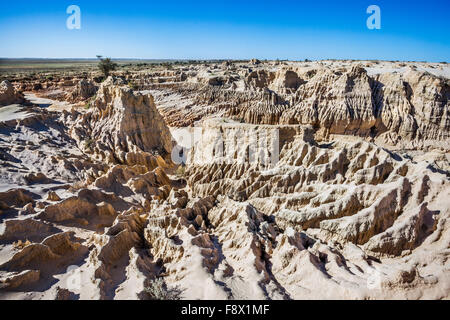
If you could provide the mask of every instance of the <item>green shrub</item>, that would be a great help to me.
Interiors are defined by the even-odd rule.
[[[136,82],[131,81],[129,83],[128,81],[128,86],[133,90],[138,90],[139,88],[138,84],[134,83]]]
[[[184,176],[185,174],[186,169],[184,165],[181,165],[177,168],[176,173],[179,176]]]
[[[101,56],[97,56],[97,57],[100,61],[98,65],[98,67],[105,77],[106,79],[111,73],[111,72],[116,70],[118,66],[116,63],[112,62],[111,58],[104,58]]]
[[[94,105],[94,101],[96,100],[96,96],[94,96],[90,98],[87,103],[84,107],[85,109],[89,109],[93,107]]]
[[[94,141],[92,138],[89,138],[85,140],[85,146],[87,149],[91,149],[93,145]]]

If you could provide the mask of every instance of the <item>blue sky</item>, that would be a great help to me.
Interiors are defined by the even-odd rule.
[[[298,60],[302,59],[365,59],[450,61],[450,25],[448,17],[450,10],[450,0],[395,1],[364,0],[354,1],[305,1],[301,0],[217,1],[132,1],[75,0],[69,1],[16,1],[0,1],[0,57],[69,58],[94,58],[98,54],[115,58],[224,59],[245,59],[249,58]],[[81,30],[66,29],[67,7],[73,4],[81,7]],[[370,30],[366,27],[367,7],[374,4],[381,8],[381,30]]]

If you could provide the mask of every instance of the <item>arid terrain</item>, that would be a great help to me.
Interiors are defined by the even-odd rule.
[[[81,64],[71,68],[0,68],[0,299],[154,299],[157,285],[169,298],[198,299],[450,299],[450,66],[445,63],[369,61],[252,61],[230,61],[163,63],[125,63],[105,80],[93,65]]]

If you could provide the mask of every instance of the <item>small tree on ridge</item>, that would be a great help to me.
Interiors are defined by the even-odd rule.
[[[103,58],[102,56],[98,55],[97,57],[100,61],[98,65],[99,69],[104,75],[106,79],[110,74],[113,71],[117,69],[118,65],[111,60],[111,58]]]

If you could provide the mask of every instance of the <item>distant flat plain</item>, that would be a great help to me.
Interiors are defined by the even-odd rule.
[[[98,59],[40,59],[28,58],[20,59],[0,58],[0,73],[5,74],[24,73],[62,71],[76,71],[81,69],[85,70],[88,69],[95,68],[98,63]],[[120,65],[133,64],[154,64],[175,61],[173,60],[164,60],[162,59],[158,60],[154,59],[150,60],[126,59],[114,59],[114,61]]]

